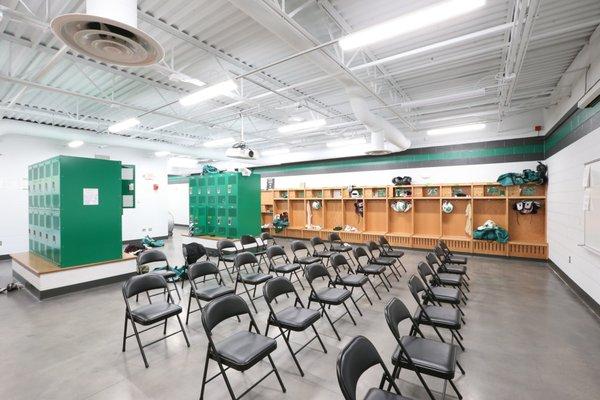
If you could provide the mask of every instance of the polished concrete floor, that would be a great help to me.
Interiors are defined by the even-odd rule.
[[[196,399],[199,395],[207,342],[198,313],[193,315],[187,327],[192,347],[187,348],[181,334],[146,348],[151,368],[145,369],[134,339],[129,340],[127,352],[121,353],[124,305],[119,283],[39,302],[25,291],[0,296],[0,399]],[[467,323],[462,330],[466,351],[459,356],[467,375],[457,377],[456,384],[466,399],[554,399],[587,400],[600,398],[600,322],[543,263],[479,257],[470,257],[469,264],[471,283],[470,301],[466,307]],[[329,352],[325,355],[315,341],[298,355],[306,376],[301,378],[281,338],[273,357],[287,388],[287,393],[283,395],[273,374],[245,397],[249,399],[341,399],[335,372],[336,358],[340,349],[355,335],[363,335],[372,340],[388,365],[395,344],[385,322],[383,308],[392,296],[401,297],[412,310],[416,306],[407,289],[408,276],[416,271],[416,263],[425,256],[422,252],[408,251],[403,261],[410,272],[394,282],[391,294],[381,290],[382,300],[374,299],[373,307],[364,298],[358,303],[365,316],[359,317],[352,307],[358,326],[343,318],[337,325],[343,340],[338,342],[326,321],[321,320],[317,327]],[[229,377],[238,395],[268,368],[262,363],[246,373],[229,372]],[[417,399],[428,398],[412,372],[403,371],[398,382],[404,395]],[[219,377],[207,386],[206,399],[228,399],[224,382]],[[182,264],[177,232],[175,238],[167,241],[166,250],[173,265]],[[368,371],[359,384],[359,399],[379,378],[379,371]],[[262,331],[265,326],[266,306],[261,298],[257,303],[260,311],[255,317]],[[5,284],[10,275],[10,263],[0,261],[0,284]],[[231,321],[218,328],[217,335],[248,326]],[[439,379],[429,377],[428,381],[441,400],[444,388]],[[299,346],[309,337],[302,334],[292,334],[292,340]],[[161,329],[145,334],[146,341],[159,337]],[[435,332],[424,326],[424,333],[432,338]],[[456,398],[448,386],[445,398]],[[331,314],[338,315],[342,311],[333,309]],[[213,362],[209,372],[217,372]],[[175,331],[175,323],[170,323],[169,329]],[[306,299],[308,290],[300,293]]]

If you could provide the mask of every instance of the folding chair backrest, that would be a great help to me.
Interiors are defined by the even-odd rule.
[[[250,314],[250,310],[247,304],[240,296],[233,294],[214,299],[203,308],[202,317],[202,322],[207,335],[210,335],[213,328],[223,321],[233,317],[246,314]]]
[[[363,336],[356,336],[350,341],[338,355],[336,366],[338,382],[343,395],[346,400],[356,400],[356,390],[359,379],[364,372],[376,365],[382,365],[383,362],[379,354],[374,346],[368,339]]]
[[[206,256],[208,259],[208,255],[205,247],[199,243],[193,242],[191,243],[182,245],[182,250],[185,262],[188,266],[193,264],[197,262],[201,258]]]
[[[434,251],[439,260],[443,261],[441,262],[445,261],[446,255],[446,254],[442,248],[439,245],[434,248]]]
[[[425,281],[427,281],[428,277],[433,275],[433,273],[430,268],[428,264],[422,261],[418,263],[417,269],[421,278]]]
[[[138,267],[148,264],[158,262],[164,262],[168,264],[168,261],[166,256],[162,251],[154,249],[150,249],[142,252],[137,256],[136,260]]]
[[[379,235],[379,244],[382,246],[390,246],[389,242],[388,241],[385,236],[381,235],[380,237]]]
[[[263,294],[265,299],[267,303],[271,303],[275,299],[281,295],[289,293],[295,293],[294,287],[291,281],[286,278],[282,276],[273,278],[267,281],[263,287]]]
[[[308,249],[305,243],[301,241],[296,240],[291,243],[291,248],[292,252],[296,253],[296,251],[303,251],[303,250],[308,252]]]
[[[426,258],[427,262],[432,269],[435,267],[433,266],[439,265],[439,262],[436,257],[433,253],[428,253],[426,256]]]
[[[193,264],[188,268],[187,275],[190,280],[194,280],[200,277],[211,275],[218,275],[219,271],[218,267],[211,261],[205,261]]]
[[[219,240],[217,243],[217,249],[220,254],[222,254],[224,249],[233,249],[237,250],[237,248],[234,242],[230,240]]]
[[[450,250],[446,243],[443,240],[439,239],[438,242],[439,246],[443,249],[446,254],[450,253]]]
[[[268,243],[267,243],[269,240],[272,241],[273,245],[276,245],[276,242],[273,236],[268,232],[262,232],[260,235],[261,240],[262,240],[265,245],[268,245]]]
[[[160,275],[156,274],[144,274],[130,277],[122,286],[122,290],[124,298],[127,299],[138,294],[151,290],[158,289],[167,289],[167,283],[164,277]]]
[[[309,284],[317,278],[322,277],[326,277],[330,280],[330,276],[325,266],[321,263],[313,263],[305,267],[305,276]]]
[[[317,246],[321,246],[325,249],[326,249],[326,245],[324,241],[319,237],[312,237],[310,240],[311,246],[316,249]]]
[[[273,245],[266,250],[267,257],[268,257],[270,261],[271,259],[282,256],[287,258],[285,251],[282,247],[277,245]]]
[[[412,320],[411,315],[409,311],[401,300],[395,297],[390,300],[390,302],[386,305],[384,313],[388,326],[395,338],[399,341],[400,335],[398,328],[399,324],[408,318]]]
[[[409,289],[412,295],[416,302],[420,305],[421,301],[419,296],[420,292],[424,291],[427,289],[426,288],[423,284],[419,278],[414,275],[413,275],[409,278],[408,285]]]
[[[360,263],[360,258],[365,257],[369,258],[369,255],[365,249],[366,248],[360,247],[355,247],[353,250],[353,254],[355,259]]]
[[[337,232],[333,232],[329,234],[329,241],[332,243],[340,243],[343,241]]]
[[[248,245],[258,245],[256,238],[250,235],[242,235],[240,239],[240,244],[241,242],[242,247],[244,247]]]
[[[336,253],[330,256],[330,262],[333,267],[337,269],[341,266],[344,265],[349,265],[345,256],[339,253]]]
[[[258,261],[255,255],[249,252],[243,252],[238,254],[237,254],[234,261],[234,265],[237,269],[238,268],[244,265],[251,264],[258,264]]]

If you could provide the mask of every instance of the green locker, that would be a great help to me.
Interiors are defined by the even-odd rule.
[[[196,235],[214,235],[220,237],[238,238],[243,234],[256,235],[260,234],[260,175],[255,174],[245,177],[235,171],[211,175],[194,175],[190,177],[190,220],[196,227]],[[194,188],[199,188],[196,196]],[[204,220],[201,216],[205,216]]]
[[[59,156],[30,166],[28,171],[29,183],[29,247],[30,251],[62,267],[66,267],[118,259],[122,257],[122,231],[121,227],[122,199],[121,162],[106,160],[63,156]]]

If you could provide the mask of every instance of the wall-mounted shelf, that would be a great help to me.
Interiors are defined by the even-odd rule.
[[[347,188],[335,187],[299,189],[295,188],[263,191],[263,223],[271,222],[273,215],[267,212],[272,210],[274,214],[288,212],[291,226],[279,233],[270,232],[279,236],[308,239],[315,236],[327,239],[334,227],[349,225],[356,227],[356,232],[337,231],[345,242],[362,243],[371,240],[377,240],[380,235],[385,235],[393,246],[431,249],[440,238],[446,241],[450,248],[457,252],[546,259],[548,255],[546,237],[546,187],[530,185],[503,187],[493,182],[425,185],[356,187],[362,198],[352,198]],[[471,239],[465,230],[467,205],[471,205],[474,229],[488,220],[492,220],[509,231],[511,241],[505,244]],[[543,204],[536,214],[524,215],[516,213],[512,208],[513,203],[522,200],[536,200]],[[322,226],[322,230],[306,229],[307,206],[314,201],[321,201],[321,209],[312,209],[312,225]],[[406,212],[395,212],[391,207],[392,203],[400,200],[411,203],[412,207]],[[453,212],[448,214],[442,212],[441,208],[444,201],[450,201],[454,206]],[[354,205],[357,200],[363,201],[364,212],[362,217],[357,213]],[[395,196],[399,191],[410,191],[410,196]],[[457,192],[466,196],[456,196]]]

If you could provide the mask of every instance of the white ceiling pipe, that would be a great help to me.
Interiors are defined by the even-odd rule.
[[[370,111],[369,106],[366,100],[362,95],[362,92],[360,88],[356,86],[346,86],[346,91],[349,97],[350,104],[356,118],[372,133],[381,133],[387,141],[398,147],[401,152],[409,148],[411,144],[410,140],[398,129],[386,120]]]
[[[37,137],[64,141],[81,140],[90,144],[132,148],[140,150],[147,150],[151,152],[162,151],[168,151],[173,154],[179,154],[194,157],[218,159],[226,159],[222,151],[213,151],[202,148],[195,149],[190,147],[158,143],[108,134],[103,135],[86,133],[85,131],[75,129],[45,125],[35,123],[5,119],[0,121],[0,136],[12,134]]]

